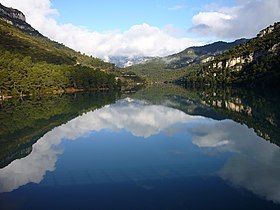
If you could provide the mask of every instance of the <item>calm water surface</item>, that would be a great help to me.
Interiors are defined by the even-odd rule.
[[[238,90],[188,90],[170,86],[164,87],[153,87],[131,94],[121,96],[115,93],[101,94],[86,94],[59,96],[41,99],[29,99],[2,102],[0,114],[1,165],[0,174],[0,209],[49,209],[137,209],[141,210],[152,209],[280,209],[280,154],[278,96]]]

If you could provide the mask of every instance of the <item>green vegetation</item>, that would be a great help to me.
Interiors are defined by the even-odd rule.
[[[108,104],[114,103],[114,102],[118,96],[118,92],[107,92],[105,93],[84,93],[56,95],[52,95],[41,97],[26,97],[23,99],[17,99],[5,100],[0,103],[0,168],[8,164],[15,159],[28,155],[31,151],[31,147],[39,138],[52,129],[88,111],[96,109]]]
[[[265,33],[251,40],[241,39],[231,43],[219,42],[199,47],[191,47],[179,53],[162,58],[157,58],[150,60],[143,64],[136,65],[126,68],[125,71],[132,72],[146,80],[148,84],[157,83],[161,83],[176,82],[176,84],[181,84],[191,86],[224,86],[231,85],[246,86],[279,88],[280,70],[279,72],[280,60],[280,23],[277,23],[273,26],[267,28]]]
[[[275,88],[279,88],[280,70],[279,72],[280,58],[280,23],[276,23],[274,26],[274,30],[262,36],[260,35],[246,43],[233,48],[230,50],[218,56],[212,61],[204,65],[199,71],[190,73],[185,77],[188,84],[210,85],[214,86],[223,84],[224,85],[232,84],[235,85],[258,86],[262,86],[264,87],[269,86]],[[230,64],[233,60],[236,64],[231,66]]]
[[[192,71],[196,71],[197,66],[190,66],[189,68],[185,69],[175,69],[177,70],[171,69],[166,69],[166,67],[164,63],[161,59],[155,59],[144,64],[140,64],[129,67],[125,69],[125,71],[130,72],[132,72],[141,77],[148,83],[158,83],[171,82],[185,75],[189,72]]]
[[[236,46],[246,43],[249,40],[245,39],[240,39],[233,42],[226,42],[220,41],[209,44],[202,46],[196,47],[192,47],[188,48],[183,51],[176,54],[165,57],[164,60],[168,61],[166,67],[168,69],[180,69],[188,67],[191,65],[200,64],[204,63],[208,59],[212,60],[214,56],[217,56],[231,49]]]
[[[248,41],[245,39],[241,39],[231,43],[221,42],[216,42],[212,44],[207,45],[198,47],[191,47],[179,53],[165,57],[152,59],[142,64],[135,65],[127,68],[124,70],[127,71],[134,72],[135,74],[140,76],[144,78],[148,83],[156,83],[171,82],[180,78],[191,72],[195,72],[201,68],[201,65],[204,59],[208,59],[216,55],[220,54],[233,47]]]
[[[132,72],[126,72],[120,71],[121,76],[119,77],[118,78],[118,82],[121,84],[122,88],[120,89],[127,91],[135,91],[139,89],[145,85],[146,81],[141,77]]]
[[[0,47],[1,51],[10,51],[11,53],[20,54],[23,56],[30,56],[33,62],[37,62],[44,61],[48,63],[55,64],[63,64],[72,65],[81,64],[81,65],[95,68],[99,68],[103,70],[107,70],[109,71],[114,69],[114,65],[110,63],[107,63],[97,58],[90,56],[85,55],[75,51],[67,47],[62,44],[55,42],[43,36],[37,36],[28,34],[13,26],[9,24],[4,21],[0,20],[0,37],[1,35],[0,43]]]
[[[211,87],[213,88],[206,87],[204,88],[196,89],[192,89],[193,91],[198,92],[202,105],[203,104],[214,109],[219,113],[227,118],[231,119],[239,123],[244,124],[250,128],[253,128],[257,135],[275,144],[280,145],[279,137],[280,133],[279,124],[280,126],[280,112],[278,108],[275,104],[280,104],[280,99],[278,91],[267,90],[263,89],[258,89],[252,90],[228,87],[227,88]]]
[[[107,63],[99,59],[83,55],[60,44],[52,41],[42,36],[37,36],[28,34],[13,26],[1,20],[0,21],[0,96],[38,94],[50,92],[63,92],[69,89],[73,90],[100,89],[108,89],[117,88],[115,76],[112,72],[115,68],[113,64]]]

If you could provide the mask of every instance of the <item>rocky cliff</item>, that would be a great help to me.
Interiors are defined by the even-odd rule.
[[[37,31],[29,24],[26,21],[25,15],[21,12],[15,9],[6,7],[1,4],[0,5],[0,19],[10,24],[15,26],[23,31],[33,35],[36,35],[41,36],[41,34]]]
[[[243,54],[238,54],[235,56],[219,61],[221,60],[216,60],[207,68],[220,69],[224,69],[229,68],[233,71],[240,71],[247,64],[249,64],[256,60],[260,57],[264,56],[268,54],[276,54],[279,52],[280,48],[280,40],[274,40],[277,42],[271,44],[268,48],[264,49],[265,48],[253,50],[250,52]],[[256,39],[260,39],[265,38],[267,37],[264,37],[274,32],[274,30],[280,29],[280,23],[275,23],[274,25],[270,26],[263,30],[258,34]]]
[[[219,83],[226,84],[248,83],[250,85],[264,82],[268,84],[272,81],[274,85],[280,76],[278,70],[280,62],[280,23],[278,22],[261,31],[257,36],[246,43],[238,46],[218,56],[213,60],[206,63],[201,70],[187,76],[187,82],[191,83],[210,84],[215,84]]]
[[[218,59],[217,61],[215,60],[207,67],[210,69],[214,69],[218,70],[227,69],[231,69],[231,71],[237,71],[237,72],[242,70],[244,64],[247,64],[253,62],[255,58],[254,55],[254,53],[250,53],[249,55],[243,55],[235,57],[230,58],[225,60],[219,61]]]

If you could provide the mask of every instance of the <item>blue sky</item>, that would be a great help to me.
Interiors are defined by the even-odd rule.
[[[98,31],[105,31],[119,29],[123,31],[128,29],[135,24],[148,23],[148,24],[162,28],[167,25],[171,24],[176,28],[187,31],[187,29],[191,27],[192,17],[197,13],[209,5],[214,4],[226,6],[230,6],[234,4],[232,0],[225,1],[201,0],[176,1],[172,0],[124,0],[120,1],[112,0],[87,0],[79,1],[79,5],[75,0],[53,0],[52,3],[54,8],[56,8],[59,12],[58,21],[61,23],[68,23],[70,22],[76,25],[80,25],[90,29]]]
[[[277,21],[280,21],[280,0],[129,0],[75,0],[0,0],[1,4],[18,9],[26,15],[27,22],[44,35],[52,39],[76,50],[91,55],[107,60],[114,56],[124,56],[128,57],[141,56],[164,56],[182,51],[188,47],[201,45],[220,40],[231,41],[241,38],[252,38],[262,29]]]

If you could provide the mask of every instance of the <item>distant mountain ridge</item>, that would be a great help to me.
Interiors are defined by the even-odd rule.
[[[190,69],[188,68],[193,68],[197,69],[201,65],[209,61],[213,60],[215,56],[219,55],[235,46],[245,43],[249,40],[246,39],[240,39],[233,42],[217,42],[203,46],[193,47],[188,48],[183,51],[176,54],[171,55],[164,57],[154,58],[140,64],[135,65],[125,68],[123,71],[132,72],[145,79],[149,83],[156,83],[169,82],[177,79],[186,75]]]
[[[154,62],[154,61],[158,62],[162,62],[166,64],[165,69],[178,69],[189,65],[193,63],[198,63],[213,59],[213,57],[224,52],[229,49],[233,47],[247,42],[248,40],[243,38],[232,42],[227,42],[219,41],[211,44],[203,45],[205,46],[190,47],[178,53],[163,57],[136,56],[115,56],[109,57],[109,61],[115,64],[117,67],[122,68],[130,67],[134,65],[148,64]]]
[[[208,45],[196,47],[191,47],[179,53],[161,58],[152,59],[142,64],[132,66],[125,69],[128,72],[132,72],[139,76],[143,77],[148,83],[161,83],[176,82],[177,84],[198,85],[233,85],[271,87],[280,88],[279,82],[280,76],[279,65],[280,67],[280,21],[260,31],[256,37],[251,39],[240,39],[230,43],[222,42],[216,42]]]
[[[167,64],[166,68],[171,69],[177,69],[185,67],[191,64],[198,63],[204,63],[215,58],[213,57],[216,56],[238,45],[246,43],[249,40],[245,39],[240,39],[233,42],[226,42],[220,41],[209,44],[202,46],[194,47],[190,47],[181,52],[163,58]]]
[[[144,63],[152,59],[153,59],[153,57],[141,56],[112,56],[110,57],[109,58],[109,62],[114,63],[117,67],[122,68],[129,67],[133,65]]]

